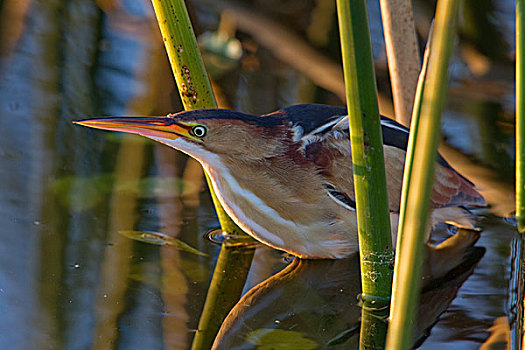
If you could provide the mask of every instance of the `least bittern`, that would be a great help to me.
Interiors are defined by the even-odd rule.
[[[212,109],[181,112],[163,117],[128,117],[87,119],[76,123],[95,128],[138,134],[153,139],[183,152],[198,160],[209,175],[215,192],[225,210],[240,227],[256,239],[270,246],[286,251],[302,258],[342,258],[358,250],[357,230],[347,112],[345,108],[320,105],[295,105],[260,117],[228,110]],[[442,157],[438,156],[431,205],[431,223],[444,222],[471,229],[475,227],[472,214],[463,207],[484,205],[484,198],[475,190],[474,185],[451,167]],[[392,120],[382,117],[381,122],[383,136],[388,198],[393,233],[396,234],[404,163],[409,130]]]

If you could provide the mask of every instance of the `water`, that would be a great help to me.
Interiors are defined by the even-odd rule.
[[[137,137],[101,132],[75,126],[70,121],[98,115],[161,115],[181,109],[148,1],[99,2],[103,10],[90,0],[44,2],[3,1],[4,8],[18,9],[25,17],[4,11],[0,24],[11,29],[0,41],[3,54],[0,69],[0,292],[0,348],[27,349],[188,349],[195,333],[220,247],[205,237],[219,226],[198,164],[179,153]],[[483,221],[485,229],[477,245],[487,250],[477,264],[474,258],[465,269],[427,292],[427,305],[436,305],[419,333],[432,326],[420,348],[435,349],[477,349],[490,335],[489,327],[502,318],[513,319],[515,290],[509,287],[512,269],[511,244],[516,235],[513,225],[497,217],[508,209],[513,156],[509,96],[511,89],[503,90],[500,102],[486,102],[484,98],[451,95],[449,110],[444,117],[444,132],[450,143],[487,168],[475,182],[484,183],[497,204]],[[268,289],[252,289],[250,306],[239,305],[240,318],[230,318],[221,339],[242,348],[292,341],[295,347],[314,348],[319,344],[329,344],[334,348],[353,348],[359,335],[358,274],[355,257],[344,261],[293,262],[279,252],[260,246],[256,251],[244,293],[262,281]],[[313,99],[326,103],[340,103],[335,95],[319,90],[299,72],[274,58],[271,52],[245,38],[245,59],[218,79],[226,100],[234,107],[251,113],[265,113],[286,105]],[[196,9],[205,27],[216,20],[213,11],[197,3]],[[503,73],[503,87],[512,86]],[[479,168],[460,169],[475,173]],[[293,23],[303,23],[297,14]],[[376,38],[374,45],[381,47],[381,40]]]

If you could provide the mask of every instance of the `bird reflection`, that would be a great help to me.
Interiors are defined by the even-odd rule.
[[[280,272],[252,288],[234,307],[223,323],[214,344],[214,349],[255,348],[305,349],[324,348],[358,348],[361,313],[358,296],[361,292],[359,260],[358,254],[354,254],[347,258],[338,260],[306,260],[296,259]],[[472,247],[479,237],[477,232],[461,230],[437,246],[427,246],[419,308],[417,321],[414,326],[414,345],[420,344],[429,333],[430,329],[452,301],[461,285],[468,277],[484,254],[485,249],[481,247]]]

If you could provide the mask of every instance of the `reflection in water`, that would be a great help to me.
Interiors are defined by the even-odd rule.
[[[424,343],[424,349],[442,349],[444,342],[454,349],[476,348],[489,337],[488,329],[492,327],[496,318],[505,316],[508,306],[507,302],[508,292],[508,279],[510,275],[509,259],[510,255],[510,242],[516,231],[513,226],[496,217],[489,216],[481,223],[484,229],[478,244],[487,248],[486,253],[475,272],[463,285],[458,296],[441,317],[439,322],[433,327],[431,335]]]
[[[357,298],[361,291],[359,260],[358,255],[354,254],[349,259],[333,260],[302,260],[296,259],[285,269],[251,289],[234,307],[224,322],[214,344],[214,348],[221,349],[268,347],[266,348],[299,348],[303,349],[326,348],[357,349],[359,345],[359,337],[361,310]],[[427,273],[424,278],[417,322],[414,326],[414,341],[422,341],[429,329],[454,298],[459,288],[470,274],[485,252],[484,248],[472,247],[478,237],[477,233],[461,231],[439,244],[437,248],[428,250],[424,269]]]
[[[505,321],[507,329],[503,328],[503,321],[497,318],[491,331],[491,338],[497,339],[501,339],[502,334],[507,335],[511,349],[520,349],[524,335],[524,305],[523,301],[525,295],[524,252],[525,237],[522,233],[516,232],[512,241],[510,264],[511,262],[511,274],[509,284],[509,322],[512,326],[512,333]]]
[[[125,305],[117,301],[124,299],[128,287],[127,278],[115,278],[115,276],[128,276],[130,272],[130,258],[132,251],[132,241],[118,234],[120,230],[132,230],[137,219],[135,214],[137,203],[136,191],[115,191],[111,199],[109,224],[108,229],[109,235],[108,239],[113,245],[107,248],[101,263],[101,274],[94,306],[95,312],[95,323],[93,335],[93,349],[104,349],[111,345],[116,344],[118,337],[118,319],[124,309]],[[125,181],[138,183],[138,179],[142,174],[144,159],[144,142],[128,138],[120,146],[115,171],[115,184]]]
[[[182,330],[186,331],[186,325],[189,320],[189,316],[184,307],[187,301],[188,285],[180,266],[180,252],[175,249],[161,249],[160,254],[160,266],[162,270],[160,291],[164,305],[164,313],[165,317],[162,318],[163,340],[164,346],[169,349],[182,349],[188,347],[186,334]],[[159,217],[161,224],[161,228],[169,237],[174,238],[179,236],[180,232],[180,223],[182,214],[181,193],[180,189],[176,188],[175,195],[165,195],[164,189],[157,191],[157,201],[159,208]],[[154,154],[158,168],[158,172],[161,177],[176,177],[178,172],[178,166],[175,158],[177,154],[164,147],[155,146],[154,150]]]

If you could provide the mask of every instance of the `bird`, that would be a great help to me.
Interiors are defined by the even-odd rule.
[[[225,211],[240,228],[260,242],[303,259],[340,259],[358,251],[358,233],[347,108],[316,104],[303,104],[291,106],[260,116],[224,109],[205,109],[185,111],[160,117],[105,117],[80,120],[74,123],[94,128],[142,135],[183,152],[199,161],[210,178],[213,189]],[[472,183],[449,165],[441,155],[436,158],[435,177],[431,199],[431,226],[443,222],[469,229],[476,229],[476,218],[465,206],[485,206],[485,200]],[[400,197],[409,129],[391,119],[381,116],[380,120],[382,133],[388,200],[394,247],[400,207]]]

